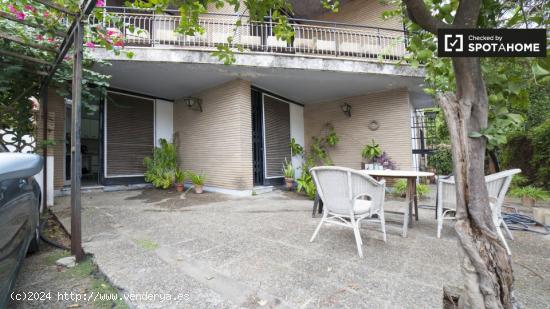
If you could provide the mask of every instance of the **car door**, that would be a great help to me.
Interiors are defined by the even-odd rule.
[[[37,201],[32,189],[29,178],[18,178],[4,180],[0,182],[0,301],[6,299],[16,276],[18,268],[24,257],[36,222],[34,214]]]

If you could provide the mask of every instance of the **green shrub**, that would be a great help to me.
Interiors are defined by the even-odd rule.
[[[453,173],[453,166],[451,148],[449,145],[443,145],[443,144],[435,147],[434,151],[428,155],[428,160],[427,165],[435,170],[436,174],[441,175],[449,175]]]
[[[176,170],[175,175],[175,182],[179,184],[183,184],[185,180],[186,174],[184,171],[180,170]]]
[[[392,194],[402,197],[406,196],[407,188],[407,180],[405,179],[398,179],[400,180],[396,181],[394,185],[392,190]],[[427,185],[419,183],[416,186],[416,193],[418,197],[422,197],[425,196],[430,193],[430,189]]]
[[[174,182],[177,165],[177,155],[175,147],[173,144],[169,143],[164,139],[160,139],[160,147],[155,147],[153,153],[153,157],[146,157],[144,160],[144,164],[146,168],[146,172],[144,173],[145,181],[152,183],[157,188],[168,189]]]
[[[206,178],[205,174],[203,173],[198,174],[193,172],[189,172],[191,181],[195,185],[200,186],[204,185]]]
[[[528,134],[524,131],[520,131],[510,134],[507,138],[508,142],[502,148],[500,155],[501,170],[516,168],[522,169],[522,174],[526,179],[523,185],[532,183],[536,177],[537,170],[537,166],[531,163],[534,151],[530,134]]]
[[[531,160],[531,165],[537,168],[535,176],[535,182],[545,188],[550,189],[550,118],[539,126],[533,129],[531,133],[531,136],[533,148],[533,156]]]
[[[540,201],[548,200],[550,197],[549,193],[543,189],[532,186],[527,186],[525,187],[520,187],[514,188],[510,191],[509,195],[515,197],[520,197],[518,198],[527,197],[532,198],[532,199]]]
[[[285,160],[283,164],[283,174],[285,178],[294,178],[295,176],[295,171],[292,165],[292,163],[285,158]]]
[[[304,191],[308,198],[313,199],[315,198],[316,192],[316,187],[309,171],[304,171],[304,172],[301,177],[296,180],[297,186],[296,192],[300,192]]]

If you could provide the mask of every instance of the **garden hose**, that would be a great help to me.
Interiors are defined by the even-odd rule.
[[[517,213],[517,211],[513,213],[509,213],[503,212],[502,217],[504,221],[510,230],[515,230],[531,232],[537,233],[545,235],[550,235],[550,226],[542,223],[535,220],[531,217]],[[545,231],[537,230],[530,228],[534,226],[542,226]]]

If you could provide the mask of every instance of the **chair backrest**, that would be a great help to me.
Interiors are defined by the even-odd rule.
[[[487,187],[489,197],[494,199],[495,205],[499,212],[511,182],[513,175],[521,173],[521,169],[512,169],[485,176],[486,187]],[[447,205],[456,205],[456,188],[453,176],[447,179],[440,179],[438,182],[438,199],[440,199],[441,204],[444,208]]]
[[[370,198],[372,202],[372,212],[383,208],[385,190],[385,181],[379,182],[371,177],[356,170],[344,167],[326,166],[312,168],[311,171],[318,193],[324,204],[324,209],[329,212],[341,215],[349,216],[353,215],[353,209],[354,199],[361,194],[367,194]]]

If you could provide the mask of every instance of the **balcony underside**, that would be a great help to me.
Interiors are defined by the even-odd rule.
[[[112,66],[98,68],[99,71],[112,75],[111,86],[117,88],[169,99],[175,99],[191,95],[200,91],[237,78],[248,80],[254,85],[303,104],[309,104],[329,101],[337,99],[393,89],[407,88],[411,94],[411,102],[416,108],[431,105],[433,101],[421,90],[422,70],[399,65],[350,60],[330,59],[271,54],[236,54],[236,64],[224,65],[208,51],[148,48],[127,48],[136,54],[131,60],[123,56],[114,56],[112,52],[97,49],[92,52],[93,56],[112,62]]]

